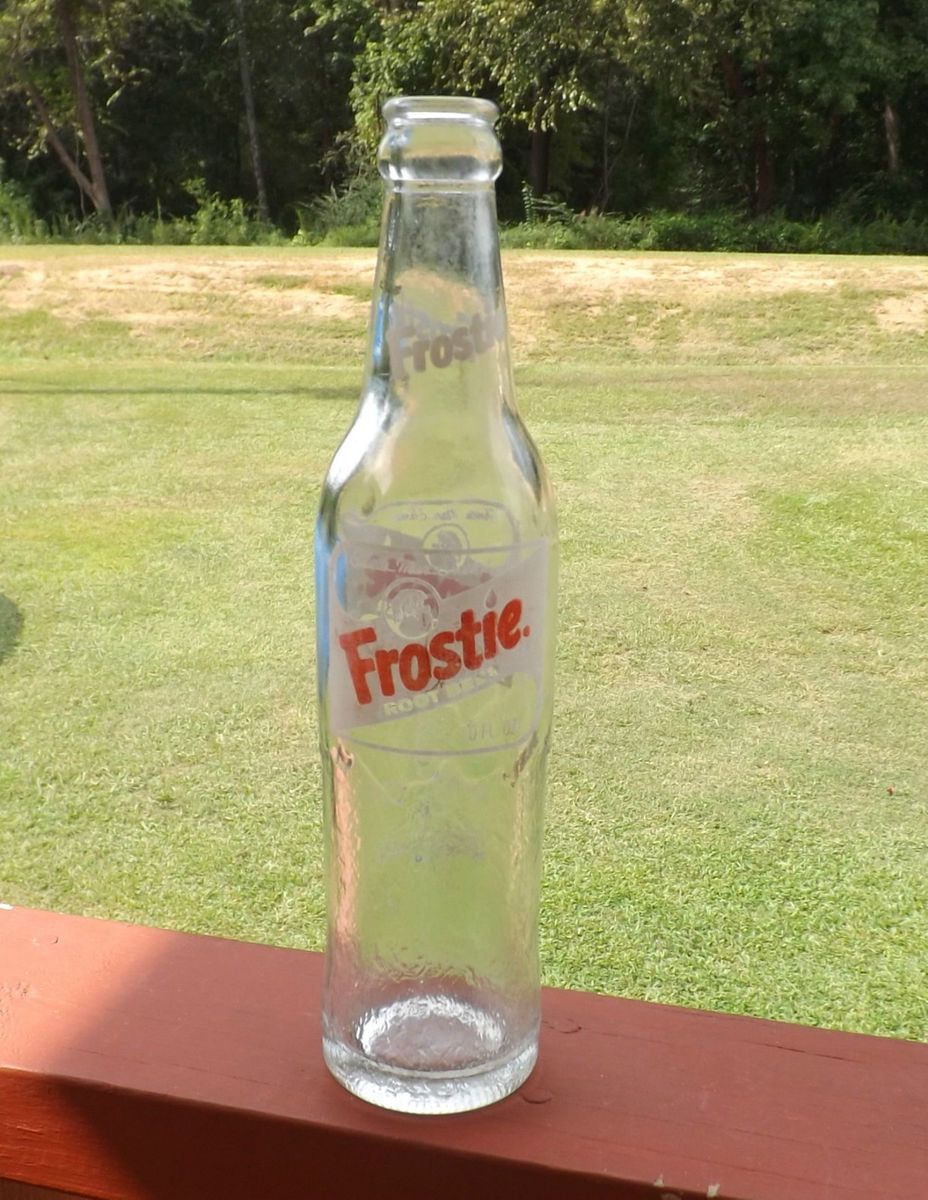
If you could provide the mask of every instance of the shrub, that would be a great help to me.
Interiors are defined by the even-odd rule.
[[[329,245],[376,245],[379,237],[379,221],[382,205],[382,185],[379,177],[364,173],[358,175],[340,190],[333,188],[304,205],[296,205],[300,228],[297,240],[305,244],[322,241]]]
[[[185,189],[198,205],[193,215],[188,221],[190,229],[190,242],[195,245],[243,245],[262,240],[266,228],[250,216],[242,199],[223,200],[218,194],[208,191],[203,179],[194,179],[185,183]]]
[[[911,217],[903,222],[886,216],[855,225],[834,217],[808,223],[794,221],[781,214],[752,219],[731,211],[697,214],[658,212],[626,218],[596,214],[574,214],[568,223],[560,215],[557,220],[542,219],[502,229],[501,242],[507,248],[557,249],[648,250],[801,253],[880,254],[928,254],[928,222]]]
[[[501,229],[501,244],[508,248],[567,250],[652,250],[899,255],[928,254],[928,220],[914,214],[903,220],[883,215],[866,220],[850,220],[844,210],[812,222],[798,222],[780,212],[753,219],[730,209],[701,213],[659,211],[631,216],[573,212],[554,196],[536,196],[526,184],[522,193],[527,220]],[[160,212],[137,215],[123,209],[108,223],[93,215],[85,218],[60,213],[47,223],[35,215],[28,194],[14,181],[4,180],[0,161],[0,242],[65,242],[99,244],[227,245],[280,244],[374,247],[378,245],[382,189],[379,178],[360,174],[343,189],[332,191],[296,208],[300,228],[292,240],[275,227],[260,222],[242,198],[225,199],[208,190],[202,178],[190,181],[185,187],[197,206],[191,216],[165,219]]]
[[[19,243],[42,239],[45,233],[44,224],[35,217],[28,195],[15,182],[3,178],[3,163],[0,159],[0,241]]]
[[[379,243],[380,231],[379,222],[369,220],[365,222],[353,225],[336,226],[330,229],[321,240],[321,245],[333,247],[377,247]]]

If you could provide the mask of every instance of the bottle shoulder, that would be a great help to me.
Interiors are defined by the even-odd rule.
[[[425,415],[394,411],[366,396],[335,455],[323,486],[320,514],[334,538],[344,526],[355,527],[387,509],[394,513],[405,505],[484,505],[506,513],[513,541],[556,538],[556,523],[552,493],[540,455],[519,415],[508,405],[500,405],[498,411],[471,415],[451,412]]]

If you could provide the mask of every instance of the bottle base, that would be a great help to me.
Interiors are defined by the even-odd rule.
[[[464,1112],[497,1102],[514,1092],[531,1073],[537,1058],[537,1040],[534,1036],[513,1049],[504,1049],[504,1028],[500,1019],[463,1001],[445,996],[416,997],[398,1001],[365,1014],[356,1029],[354,1046],[326,1035],[323,1039],[323,1056],[330,1071],[349,1092],[370,1103],[399,1112],[436,1115]]]

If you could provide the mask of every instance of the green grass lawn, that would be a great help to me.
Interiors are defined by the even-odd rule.
[[[514,254],[507,258],[520,404],[556,482],[562,529],[560,676],[547,820],[542,946],[546,983],[912,1038],[928,1037],[928,266],[925,260],[752,259],[748,256]],[[337,250],[0,249],[0,900],[318,949],[323,935],[320,804],[314,711],[312,529],[320,479],[357,402],[371,255]]]

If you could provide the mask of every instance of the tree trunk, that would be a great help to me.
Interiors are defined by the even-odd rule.
[[[597,207],[603,212],[607,209],[609,200],[611,167],[609,157],[610,124],[613,72],[613,63],[610,58],[606,68],[606,77],[603,107],[601,183],[595,201]]]
[[[755,215],[763,215],[770,212],[773,207],[775,196],[775,185],[773,164],[766,129],[762,126],[756,131],[754,148],[755,152],[754,209]]]
[[[237,38],[240,68],[251,159],[257,194],[258,214],[262,222],[268,223],[270,219],[263,168],[259,131],[257,123],[244,9],[244,0],[235,0],[235,5],[237,20]]]
[[[774,167],[771,152],[766,118],[760,114],[755,127],[756,199],[755,211],[760,216],[772,211],[775,199],[775,190]],[[768,99],[772,91],[768,63],[761,61],[756,64],[758,96],[757,101],[762,104]]]
[[[112,211],[102,159],[97,138],[93,110],[87,90],[70,0],[55,0],[56,17],[68,64],[80,131],[88,163],[91,186],[90,196],[99,215],[107,221],[112,220]]]
[[[757,132],[752,146],[748,146],[744,136],[737,134],[724,113],[724,107],[720,104],[716,109],[716,115],[722,135],[727,143],[731,159],[752,214],[756,214],[758,207],[759,162]],[[719,63],[728,96],[734,101],[735,119],[739,125],[743,125],[745,103],[747,99],[747,92],[740,69],[729,51],[720,56]]]
[[[883,121],[887,152],[887,168],[890,175],[898,175],[900,168],[900,140],[898,115],[891,99],[887,95],[883,112]]]
[[[842,159],[842,139],[843,117],[839,109],[835,106],[829,115],[827,141],[819,156],[815,176],[815,208],[818,213],[827,208],[834,202],[837,184],[840,179],[840,166]]]
[[[551,129],[542,127],[540,119],[536,117],[532,130],[530,176],[530,181],[533,192],[536,196],[542,196],[547,194],[549,186]]]
[[[93,184],[67,149],[56,129],[52,117],[43,97],[32,82],[26,84],[27,93],[45,130],[48,141],[64,166],[84,194],[94,203],[94,189]]]

